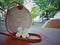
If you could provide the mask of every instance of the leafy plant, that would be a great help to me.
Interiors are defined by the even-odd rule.
[[[20,2],[22,5],[24,2],[24,0],[4,0],[0,1],[0,6],[4,9],[8,8],[9,3],[14,2],[12,1]]]
[[[31,14],[32,14],[32,18],[37,18],[35,17],[39,15],[39,8],[35,7],[32,7]]]
[[[40,10],[43,12],[52,12],[56,10],[57,10],[57,8],[53,6],[48,6],[45,8]]]
[[[46,12],[46,15],[48,17],[50,16],[50,14],[53,16],[55,14],[55,12],[60,10],[60,0],[34,0],[34,1],[39,7],[40,8],[40,12],[42,12],[43,13]],[[51,14],[52,13],[52,14]]]

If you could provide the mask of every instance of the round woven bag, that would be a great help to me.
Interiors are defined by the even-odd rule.
[[[26,38],[18,37],[15,35],[17,31],[18,26],[19,27],[22,27],[23,29],[28,28],[29,29],[31,27],[32,23],[32,19],[31,14],[24,6],[17,2],[13,2],[9,4],[8,9],[6,13],[5,21],[7,32],[8,30],[9,34],[1,33],[0,31],[0,34],[4,34],[9,36],[15,39],[26,41],[31,42],[40,42],[42,39],[40,35],[39,34],[29,33],[29,36],[37,36],[38,38],[39,39],[34,39]],[[10,8],[10,5],[14,3],[18,5],[17,6]]]
[[[14,7],[10,9],[8,9],[6,18],[6,22],[7,30],[11,32],[17,32],[17,28],[20,27],[24,28],[23,29],[27,28],[31,28],[30,27],[32,24],[32,18],[30,12],[23,6],[21,6],[19,7],[23,7],[21,9],[18,7],[20,6],[16,6],[17,7]]]

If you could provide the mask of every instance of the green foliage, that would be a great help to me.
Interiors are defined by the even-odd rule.
[[[24,2],[24,0],[19,0],[19,1],[22,5]]]
[[[9,3],[14,2],[12,1],[20,2],[22,5],[24,2],[24,0],[4,0],[0,1],[0,4],[1,2],[0,6],[5,9],[8,8]]]
[[[47,14],[46,16],[50,16],[50,17],[53,16],[56,13],[57,10],[60,10],[60,0],[34,0],[34,1],[39,7],[40,8],[40,12],[41,12],[43,13],[46,12]],[[55,12],[55,13],[54,12]],[[51,15],[51,16],[50,15]]]
[[[45,8],[40,10],[43,12],[52,12],[56,10],[57,10],[57,8],[53,6],[48,6]]]
[[[48,7],[46,6],[50,3],[49,2],[48,0],[34,0],[34,1],[40,8],[41,9],[42,9],[46,7]]]
[[[34,2],[41,8],[39,9],[43,9],[50,5],[60,8],[60,0],[34,0]]]
[[[34,18],[39,15],[39,9],[36,7],[32,7],[32,12],[31,10],[32,18]]]

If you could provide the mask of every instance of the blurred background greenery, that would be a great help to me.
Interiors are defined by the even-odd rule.
[[[0,0],[0,5],[3,9],[7,9],[9,4],[10,3],[14,1],[19,2],[22,4],[24,3],[24,0]]]
[[[39,8],[38,9],[36,9],[33,11],[33,8],[32,8],[32,12],[34,12],[35,10],[38,11],[37,13],[39,12],[40,13],[41,12],[42,14],[40,14],[40,16],[45,16],[48,19],[54,17],[55,14],[57,11],[60,11],[60,0],[34,0],[34,3],[36,3],[36,5],[38,5]],[[32,17],[36,17],[37,14],[34,13],[36,15]],[[40,11],[38,11],[39,9]],[[33,14],[32,14],[33,15]],[[38,15],[39,15],[39,14]]]

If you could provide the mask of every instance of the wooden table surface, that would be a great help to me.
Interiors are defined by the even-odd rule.
[[[43,39],[42,40],[41,42],[35,43],[31,43],[24,41],[15,40],[7,36],[0,34],[0,45],[60,45],[60,29],[52,28],[44,28],[36,27],[38,28],[30,29],[29,32],[37,33],[41,35]]]

